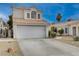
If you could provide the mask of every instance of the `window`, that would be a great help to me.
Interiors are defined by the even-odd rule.
[[[38,19],[40,19],[40,14],[38,14]]]
[[[68,27],[66,28],[65,29],[65,34],[69,35],[69,27]]]
[[[33,11],[31,13],[31,18],[36,19],[36,13],[37,12]]]
[[[27,13],[27,18],[30,18],[30,13]]]

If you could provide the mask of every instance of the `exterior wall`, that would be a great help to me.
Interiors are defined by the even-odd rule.
[[[14,9],[13,13],[13,17],[16,18],[22,18],[23,20],[24,16],[24,10],[22,9],[15,9],[14,7],[13,11]]]
[[[70,25],[69,30],[69,35],[72,35],[73,33],[72,27]]]
[[[16,38],[17,31],[16,33],[17,29],[17,26],[15,25],[13,25],[13,38]]]
[[[13,8],[13,18],[19,18],[24,19],[28,19],[27,17],[26,13],[30,13],[30,18],[29,19],[32,19],[31,16],[31,12],[34,11],[36,12],[36,21],[38,18],[38,14],[40,14],[40,19],[41,17],[41,12],[37,10],[34,8],[30,8],[29,10],[27,9],[15,8]]]
[[[31,19],[31,11],[29,10],[24,10],[24,19]],[[27,13],[30,13],[30,18],[27,18]]]
[[[79,37],[79,26],[77,27],[78,31],[77,29],[78,32],[77,33]]]
[[[76,26],[76,36],[79,36],[78,26]]]
[[[46,36],[48,39],[48,36],[49,26],[47,26],[46,29]]]

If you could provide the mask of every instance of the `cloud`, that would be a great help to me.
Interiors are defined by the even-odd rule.
[[[7,21],[8,20],[8,16],[5,14],[0,13],[0,18],[1,18],[5,21]]]

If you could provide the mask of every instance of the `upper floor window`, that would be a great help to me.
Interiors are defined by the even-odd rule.
[[[37,12],[33,11],[31,13],[31,18],[36,19],[36,13]]]
[[[30,18],[30,13],[27,13],[27,18]]]
[[[38,14],[38,19],[40,19],[40,14]]]

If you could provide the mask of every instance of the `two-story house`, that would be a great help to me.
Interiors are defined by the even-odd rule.
[[[48,37],[48,23],[44,20],[42,18],[42,12],[39,10],[38,10],[35,8],[34,7],[30,8],[17,7],[13,7],[13,37],[16,38],[44,38]]]

